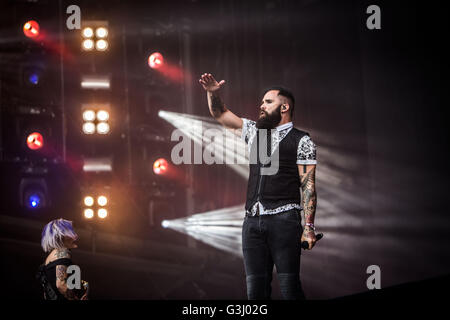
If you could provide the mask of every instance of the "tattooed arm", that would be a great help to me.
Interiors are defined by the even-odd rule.
[[[57,288],[64,297],[69,300],[78,300],[78,297],[74,294],[73,290],[69,289],[67,286],[67,274],[66,269],[67,271],[67,266],[63,265],[57,265],[56,268],[56,286]],[[58,259],[63,258],[69,258],[70,260],[71,256],[70,251],[67,249],[62,249],[64,250],[59,250],[56,252],[56,256]]]
[[[307,241],[310,249],[315,245],[316,239],[314,230],[310,227],[305,225],[308,223],[314,224],[315,213],[317,202],[317,196],[315,186],[315,171],[316,165],[298,165],[298,167],[301,183],[302,200],[302,204],[304,215],[305,226],[302,237],[301,241]]]
[[[220,123],[224,126],[230,129],[241,129],[243,124],[243,120],[227,109],[225,105],[220,96],[219,92],[221,87],[225,82],[224,80],[217,82],[211,74],[203,74],[199,80],[200,83],[203,87],[207,93],[207,98],[209,110],[212,116]]]

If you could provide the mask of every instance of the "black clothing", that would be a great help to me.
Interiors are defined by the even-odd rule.
[[[252,144],[250,153],[252,158],[257,159],[257,163],[250,163],[250,169],[245,210],[249,211],[257,201],[260,201],[264,208],[269,209],[274,209],[287,204],[298,203],[300,206],[300,179],[298,171],[297,159],[298,145],[303,136],[310,135],[306,132],[292,128],[279,144],[279,162],[278,173],[271,175],[260,175],[261,167],[270,167],[271,163],[264,165],[260,162],[258,150],[260,129],[257,132],[256,141]],[[269,151],[271,143],[268,143]],[[255,156],[255,151],[258,156]]]
[[[44,266],[44,264],[39,267],[38,272],[36,276],[42,287],[45,295],[45,300],[67,300],[59,291],[56,285],[56,265],[62,265],[69,266],[73,264],[71,259],[67,258],[61,258],[53,261]]]
[[[249,300],[260,299],[270,299],[271,293],[271,286],[273,267],[275,265],[282,295],[284,299],[294,300],[301,300],[305,299],[299,276],[301,248],[301,235],[302,233],[301,218],[298,210],[294,209],[277,214],[250,216],[245,217],[242,232],[242,244],[247,286],[247,295]]]
[[[246,214],[242,231],[242,245],[247,286],[247,293],[248,299],[270,299],[273,268],[275,264],[282,295],[284,299],[305,299],[300,280],[300,265],[302,228],[300,212],[297,208],[275,214],[253,215]],[[268,137],[268,153],[272,161],[266,164],[261,163],[259,152],[259,135],[265,133],[258,129],[250,150],[250,169],[247,194],[247,199],[245,208],[247,213],[259,201],[265,209],[271,210],[287,205],[296,204],[300,205],[301,200],[300,191],[300,178],[298,170],[298,150],[300,141],[305,135],[310,136],[307,132],[292,128],[278,144],[278,171],[271,175],[262,175],[261,171],[263,167],[276,168],[275,159],[270,149],[272,139]]]

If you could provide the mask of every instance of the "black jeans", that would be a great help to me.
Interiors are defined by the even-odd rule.
[[[301,300],[305,299],[301,284],[299,273],[300,273],[301,237],[302,232],[301,219],[298,210],[294,209],[281,213],[277,214],[254,216],[246,216],[244,222],[242,230],[242,244],[247,287],[247,295],[249,300],[262,299],[270,299],[271,295],[271,286],[273,267],[275,265],[282,295],[284,299],[297,299]]]

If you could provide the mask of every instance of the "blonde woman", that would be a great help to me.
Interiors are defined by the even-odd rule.
[[[42,233],[41,244],[43,249],[48,255],[45,260],[44,264],[40,266],[37,276],[44,290],[44,298],[48,300],[87,300],[88,292],[87,282],[83,282],[83,287],[80,289],[70,289],[66,281],[68,276],[67,272],[67,268],[73,264],[71,258],[71,249],[77,248],[77,244],[78,236],[73,229],[72,222],[61,218],[49,222],[44,228]]]

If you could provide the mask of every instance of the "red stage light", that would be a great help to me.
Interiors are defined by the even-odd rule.
[[[163,66],[164,60],[163,56],[158,52],[154,52],[156,53],[153,53],[149,56],[148,61],[149,66],[154,69],[157,69]]]
[[[40,31],[39,24],[35,21],[31,20],[27,22],[26,22],[23,27],[23,31],[25,35],[26,36],[30,38],[34,38],[38,36],[39,34],[39,29]]]
[[[44,140],[41,134],[37,132],[33,132],[35,133],[31,133],[27,138],[27,143],[28,147],[32,150],[36,150],[42,148],[44,144]]]
[[[153,170],[155,174],[163,174],[167,172],[168,168],[168,163],[164,158],[160,158],[155,161],[153,165]]]

